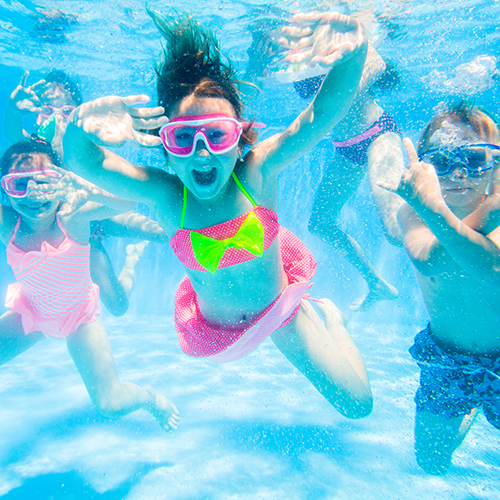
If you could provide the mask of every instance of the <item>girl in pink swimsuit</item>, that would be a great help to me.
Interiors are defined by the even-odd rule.
[[[51,146],[43,142],[32,140],[14,144],[4,154],[1,160],[2,189],[12,206],[0,205],[0,238],[7,248],[7,260],[15,275],[16,283],[8,287],[6,306],[9,310],[0,317],[0,364],[6,363],[45,337],[61,337],[66,339],[68,349],[83,380],[96,410],[106,417],[118,418],[138,409],[144,409],[151,413],[166,431],[177,428],[178,414],[175,406],[149,386],[140,387],[130,383],[120,383],[105,330],[100,319],[99,288],[91,281],[89,264],[90,248],[89,242],[90,221],[121,211],[128,211],[130,203],[94,190],[96,201],[104,201],[113,208],[89,201],[76,210],[51,196],[59,179],[64,176],[75,176],[61,169],[61,162]]]
[[[223,362],[241,358],[269,337],[290,362],[300,370],[334,407],[347,417],[360,418],[370,413],[372,406],[370,385],[362,357],[345,328],[342,313],[327,299],[318,304],[323,320],[309,301],[303,300],[315,270],[315,261],[302,243],[293,235],[279,226],[277,212],[277,182],[280,171],[311,149],[341,117],[350,106],[362,71],[367,45],[364,29],[357,21],[338,14],[313,14],[296,17],[283,42],[287,48],[298,48],[288,56],[297,62],[313,60],[332,68],[315,100],[286,130],[265,140],[243,155],[243,146],[255,144],[256,133],[252,124],[242,121],[243,108],[231,64],[223,62],[215,36],[187,16],[180,19],[164,18],[152,12],[156,25],[168,41],[158,73],[159,108],[138,108],[134,105],[149,102],[148,96],[106,97],[80,106],[70,116],[64,139],[65,162],[75,171],[118,196],[148,204],[170,239],[171,247],[188,272],[176,295],[175,323],[181,347],[187,354]],[[163,146],[173,174],[154,167],[137,167],[102,147],[120,145],[129,140],[144,146]],[[143,131],[159,129],[159,137]]]

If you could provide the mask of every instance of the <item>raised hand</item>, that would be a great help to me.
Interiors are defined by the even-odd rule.
[[[42,174],[38,174],[33,178],[35,182],[30,182],[28,186],[28,196],[30,200],[41,201],[46,201],[59,200],[66,203],[58,212],[59,216],[69,216],[88,202],[92,198],[91,193],[91,189],[93,185],[71,172],[52,165],[50,169],[59,173],[62,177],[55,177]]]
[[[145,108],[133,107],[138,104],[146,104],[151,99],[145,95],[122,97],[115,96],[100,98],[81,105],[75,109],[69,118],[69,122],[80,128],[96,143],[103,146],[120,146],[129,141],[140,146],[153,147],[161,145],[161,138],[142,132],[159,128],[169,120],[164,115],[163,107]]]
[[[44,80],[39,81],[30,86],[26,86],[26,84],[29,74],[27,70],[21,79],[19,85],[15,88],[10,97],[10,102],[20,113],[24,114],[33,113],[37,114],[43,111],[41,96],[50,85]]]
[[[382,182],[376,183],[381,187],[398,195],[406,201],[416,212],[420,214],[427,209],[435,210],[439,205],[446,205],[442,195],[438,177],[433,166],[429,164],[419,161],[418,156],[412,142],[408,137],[403,140],[410,161],[410,165],[403,173],[398,185],[393,185]]]
[[[284,35],[279,41],[282,46],[291,50],[285,60],[291,63],[313,62],[326,67],[330,67],[341,61],[345,61],[356,54],[368,42],[365,30],[361,23],[355,19],[339,13],[329,13],[316,13],[298,14],[293,17],[293,25],[284,27],[283,31]]]

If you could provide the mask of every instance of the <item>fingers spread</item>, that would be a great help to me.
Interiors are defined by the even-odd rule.
[[[300,63],[307,60],[310,60],[312,55],[312,49],[308,49],[308,50],[303,49],[296,51],[292,51],[286,56],[285,60],[293,64]]]
[[[132,139],[137,145],[147,147],[154,147],[161,146],[162,142],[160,138],[149,134],[145,134],[134,130]]]
[[[302,26],[297,26],[292,25],[288,26],[284,26],[282,29],[282,32],[291,38],[298,38],[306,36],[310,36],[313,32],[313,29],[309,26],[304,27]]]
[[[128,106],[133,106],[137,104],[144,104],[149,102],[150,98],[146,95],[141,95],[129,96],[121,98],[124,104]]]
[[[133,107],[129,108],[129,114],[134,118],[152,118],[162,116],[164,115],[164,108],[159,106],[152,108],[135,108]]]

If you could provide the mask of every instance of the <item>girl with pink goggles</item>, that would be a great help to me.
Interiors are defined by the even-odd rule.
[[[177,117],[161,127],[159,134],[166,150],[172,155],[182,157],[188,157],[194,154],[196,146],[198,140],[202,140],[209,151],[213,154],[223,154],[236,147],[243,131],[243,126],[248,124],[248,122],[241,122],[234,118],[220,114],[210,114],[206,115],[198,115]]]
[[[49,105],[44,105],[38,115],[37,120],[37,124],[41,125],[55,115],[59,115],[66,119],[71,115],[71,113],[76,107],[71,105],[66,105],[61,107],[57,107]]]
[[[14,198],[22,198],[26,196],[30,184],[42,184],[46,182],[38,182],[35,178],[38,174],[56,179],[62,177],[62,175],[54,170],[48,169],[36,170],[6,174],[1,180],[1,185],[7,195]],[[46,191],[41,191],[42,194],[49,194],[54,191],[48,190]]]

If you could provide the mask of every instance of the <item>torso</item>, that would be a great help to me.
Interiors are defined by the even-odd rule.
[[[422,292],[425,304],[431,319],[431,332],[436,341],[441,347],[457,352],[494,355],[500,355],[500,297],[493,288],[483,285],[468,275],[455,264],[451,263],[447,271],[433,276],[425,276],[416,271],[417,278]]]
[[[288,283],[282,264],[277,237],[262,255],[242,263],[219,269],[213,273],[185,268],[198,297],[200,309],[205,319],[213,324],[223,326],[250,325],[257,316],[276,299]],[[200,205],[193,197],[188,195],[184,226],[188,230],[197,230],[218,225],[241,216],[253,209],[252,204],[233,181],[222,202],[211,207]],[[253,189],[251,195],[268,208],[274,209],[274,206],[268,207],[266,202],[274,199],[271,190],[255,193]],[[243,185],[261,186],[265,185],[258,178],[249,180],[248,176],[240,171],[237,175]],[[172,239],[179,229],[182,215],[182,196],[176,202],[179,225],[174,231],[164,228]],[[262,175],[256,170],[252,173],[256,177]],[[162,209],[158,207],[160,223]]]

